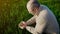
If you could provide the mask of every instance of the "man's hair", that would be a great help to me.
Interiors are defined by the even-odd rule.
[[[40,5],[37,0],[35,0],[31,5],[31,9],[33,9],[37,7],[38,7],[39,9]]]
[[[38,9],[40,6],[40,5],[37,0],[30,0],[30,2],[28,2],[27,7],[27,8],[29,12],[33,10],[33,9],[37,7]]]

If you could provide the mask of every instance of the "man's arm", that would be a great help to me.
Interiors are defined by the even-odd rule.
[[[38,21],[35,28],[35,32],[40,33],[44,32],[43,31],[43,30],[47,24],[48,20],[48,11],[46,10],[43,10],[40,14],[38,19],[37,17],[37,21]]]
[[[36,16],[34,16],[25,22],[27,23],[25,24],[30,25],[36,22],[35,20]]]
[[[30,25],[36,22],[35,21],[36,16],[33,16],[33,17],[25,22],[24,21],[20,22],[18,26],[22,29],[23,29],[28,25]]]

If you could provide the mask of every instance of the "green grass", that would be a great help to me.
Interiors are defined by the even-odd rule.
[[[26,33],[27,34],[32,34],[30,33],[24,29],[25,30],[23,30],[19,28],[18,27],[18,23],[23,20],[23,21],[27,21],[31,16],[32,18],[32,15],[28,13],[27,9],[26,8],[26,3],[29,1],[27,0],[0,0],[0,34],[22,34]],[[37,0],[40,1],[38,2],[47,6],[52,10],[56,17],[60,25],[60,7],[59,9],[60,5],[60,1],[58,0]]]

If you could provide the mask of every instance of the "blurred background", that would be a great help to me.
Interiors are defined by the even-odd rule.
[[[22,20],[25,21],[32,17],[32,15],[28,13],[26,6],[26,5],[29,0],[0,0],[0,34],[32,34],[30,33],[26,30],[25,29],[23,30],[18,27],[18,25]],[[55,15],[59,24],[60,24],[60,0],[38,0],[39,3],[45,5],[49,7]]]

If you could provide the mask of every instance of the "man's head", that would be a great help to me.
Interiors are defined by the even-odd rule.
[[[36,0],[32,2],[28,9],[29,13],[33,14],[33,15],[39,10],[40,4],[39,5],[38,0],[37,2]]]

